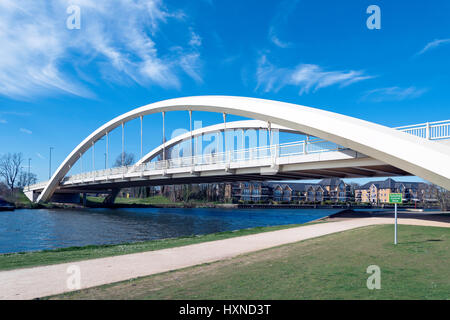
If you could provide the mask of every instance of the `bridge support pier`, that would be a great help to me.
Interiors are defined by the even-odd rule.
[[[104,199],[103,204],[112,204],[114,203],[116,198],[120,191],[120,189],[119,188],[115,188],[113,189],[112,189],[110,194]]]
[[[32,190],[27,190],[29,191],[24,191],[25,196],[32,202],[36,202],[36,201],[38,197],[40,195]]]
[[[79,204],[81,199],[80,198],[80,194],[78,193],[56,193],[51,196],[50,202],[63,203],[70,203]],[[28,191],[24,191],[25,196],[32,202],[36,202],[37,199],[40,194],[41,193],[33,190],[26,190]]]

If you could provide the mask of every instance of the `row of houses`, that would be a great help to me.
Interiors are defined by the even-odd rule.
[[[321,180],[317,183],[296,183],[262,182],[258,181],[230,183],[225,186],[225,199],[236,201],[255,202],[267,202],[271,201],[295,203],[302,202],[322,202],[326,201],[337,202],[353,202],[378,204],[389,202],[389,193],[402,193],[405,202],[416,201],[422,201],[424,193],[428,185],[424,183],[414,182],[398,182],[390,178],[383,181],[375,181],[369,182],[361,186],[351,185],[338,178],[329,178]]]
[[[390,178],[383,181],[377,181],[369,182],[361,186],[355,187],[354,193],[356,202],[377,204],[378,203],[389,203],[389,194],[394,193],[401,193],[404,202],[423,201],[429,184],[418,182],[398,182]]]
[[[267,202],[271,200],[279,202],[321,202],[325,201],[344,202],[352,200],[351,186],[347,184],[343,181],[337,178],[322,179],[319,183],[312,184],[310,183],[290,183],[268,182],[240,182],[227,185],[225,191],[225,197],[229,199],[245,201],[262,202]]]

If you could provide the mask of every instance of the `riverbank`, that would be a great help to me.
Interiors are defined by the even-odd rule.
[[[335,204],[331,203],[304,203],[300,204],[290,203],[227,203],[200,201],[191,201],[185,202],[179,201],[175,202],[163,196],[152,196],[154,197],[142,198],[116,198],[115,204],[104,204],[102,197],[87,197],[87,207],[104,208],[143,208],[147,207],[154,208],[219,208],[242,209],[300,209],[366,209],[370,210],[387,209],[393,209],[395,205],[389,204],[385,204],[378,206],[373,206],[369,204],[361,204],[339,203]],[[416,209],[416,206],[409,204],[400,204],[398,209]],[[436,207],[430,207],[426,209],[439,209]]]
[[[370,299],[450,299],[450,269],[445,261],[450,261],[450,251],[447,246],[450,241],[450,229],[446,228],[403,225],[399,226],[400,243],[396,245],[392,244],[393,225],[373,225],[328,235],[242,255],[232,258],[182,269],[96,287],[50,297],[50,299],[136,299],[160,299],[207,300],[214,299],[261,300],[284,299],[304,300],[315,299]],[[369,290],[367,283],[369,275],[366,270],[372,265],[380,267],[381,285],[380,290]]]
[[[14,197],[4,198],[0,198],[0,211],[11,211],[23,209],[59,209],[76,208],[80,208],[84,207],[80,204],[70,204],[48,203],[41,204],[31,202],[22,192],[18,192]]]
[[[109,204],[103,203],[104,198],[100,197],[88,197],[85,206],[80,203],[49,203],[39,204],[29,201],[23,193],[20,193],[14,201],[7,201],[0,199],[0,212],[4,207],[4,211],[11,211],[17,209],[72,209],[95,208],[111,208],[109,209],[120,208],[209,208],[232,209],[350,209],[360,209],[375,210],[394,209],[393,205],[388,204],[384,204],[380,206],[373,206],[366,204],[362,204],[358,205],[354,204],[297,204],[275,203],[225,203],[201,201],[190,201],[186,202],[178,201],[173,201],[163,196],[154,196],[146,198],[117,198],[114,204]],[[399,205],[399,209],[423,210],[424,208],[406,204],[404,205]],[[437,210],[440,208],[434,207],[430,207],[426,210]]]
[[[211,241],[221,240],[230,238],[297,227],[305,224],[294,224],[290,225],[267,227],[259,227],[201,235],[195,235],[187,237],[182,237],[129,243],[125,243],[114,245],[91,245],[80,247],[71,247],[58,249],[27,252],[0,254],[0,270],[10,270],[14,269],[48,265],[92,259],[150,251],[158,250],[194,244]],[[311,222],[314,223],[320,223],[321,221]]]

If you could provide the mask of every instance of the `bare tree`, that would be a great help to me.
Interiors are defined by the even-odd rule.
[[[16,181],[20,172],[22,163],[23,161],[23,157],[21,153],[15,153],[13,154],[9,153],[5,155],[0,159],[0,176],[4,177],[5,182],[11,190],[11,194],[13,194]]]
[[[37,178],[36,174],[32,173],[24,172],[26,171],[22,171],[19,173],[17,186],[20,188],[23,188],[29,185],[33,184],[37,182]]]
[[[432,184],[431,183],[425,192],[426,194],[425,196],[429,202],[434,200],[438,202],[441,208],[441,210],[445,211],[449,209],[450,209],[450,191],[443,188]]]
[[[9,190],[8,186],[3,182],[0,181],[0,198],[1,200],[1,195],[6,195]]]
[[[119,154],[115,161],[113,166],[116,167],[127,166],[132,165],[135,161],[135,159],[134,154],[124,152],[124,153]]]

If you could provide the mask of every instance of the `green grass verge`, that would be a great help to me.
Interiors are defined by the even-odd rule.
[[[51,208],[55,207],[54,203],[41,203],[39,204],[31,202],[26,196],[23,192],[22,190],[16,190],[14,196],[8,194],[0,196],[6,201],[12,204],[17,208],[15,209],[23,209],[21,208],[28,209],[47,208]],[[57,207],[61,207],[62,206],[55,206]]]
[[[18,192],[16,201],[14,202],[20,204],[27,205],[31,204],[31,202],[25,195],[21,190],[20,192]]]
[[[215,201],[217,202],[212,201],[202,200],[190,200],[186,202],[180,201],[173,201],[166,197],[161,195],[154,196],[145,198],[131,198],[116,197],[114,204],[141,205],[166,205],[179,206],[181,207],[186,205],[205,206],[207,207],[213,205],[218,204],[222,204],[225,202]],[[100,197],[87,197],[88,202],[95,204],[103,203],[104,198]]]
[[[395,246],[393,242],[393,225],[380,225],[351,230],[257,252],[222,261],[84,290],[53,297],[59,299],[304,299],[450,299],[450,229],[443,228],[399,225],[399,244]],[[381,270],[381,290],[369,290],[366,285],[369,276],[366,272],[368,265],[378,265]]]
[[[169,198],[159,195],[158,196],[154,196],[145,198],[127,198],[117,197],[115,201],[116,204],[144,204],[151,205],[172,204],[183,204],[180,202],[172,202]],[[87,197],[88,201],[89,201],[93,203],[103,203],[104,198],[100,197]]]
[[[20,268],[54,264],[119,255],[169,248],[188,245],[202,242],[218,240],[258,233],[272,231],[299,226],[298,225],[292,225],[268,227],[261,227],[209,234],[177,238],[156,240],[115,245],[95,245],[79,247],[73,247],[50,250],[31,252],[4,254],[0,254],[0,270],[8,270]]]
[[[2,198],[7,202],[11,203],[17,206],[26,207],[28,207],[32,205],[32,203],[25,195],[21,190],[16,190],[13,196],[10,194],[9,189],[6,194],[1,195],[1,199]]]

